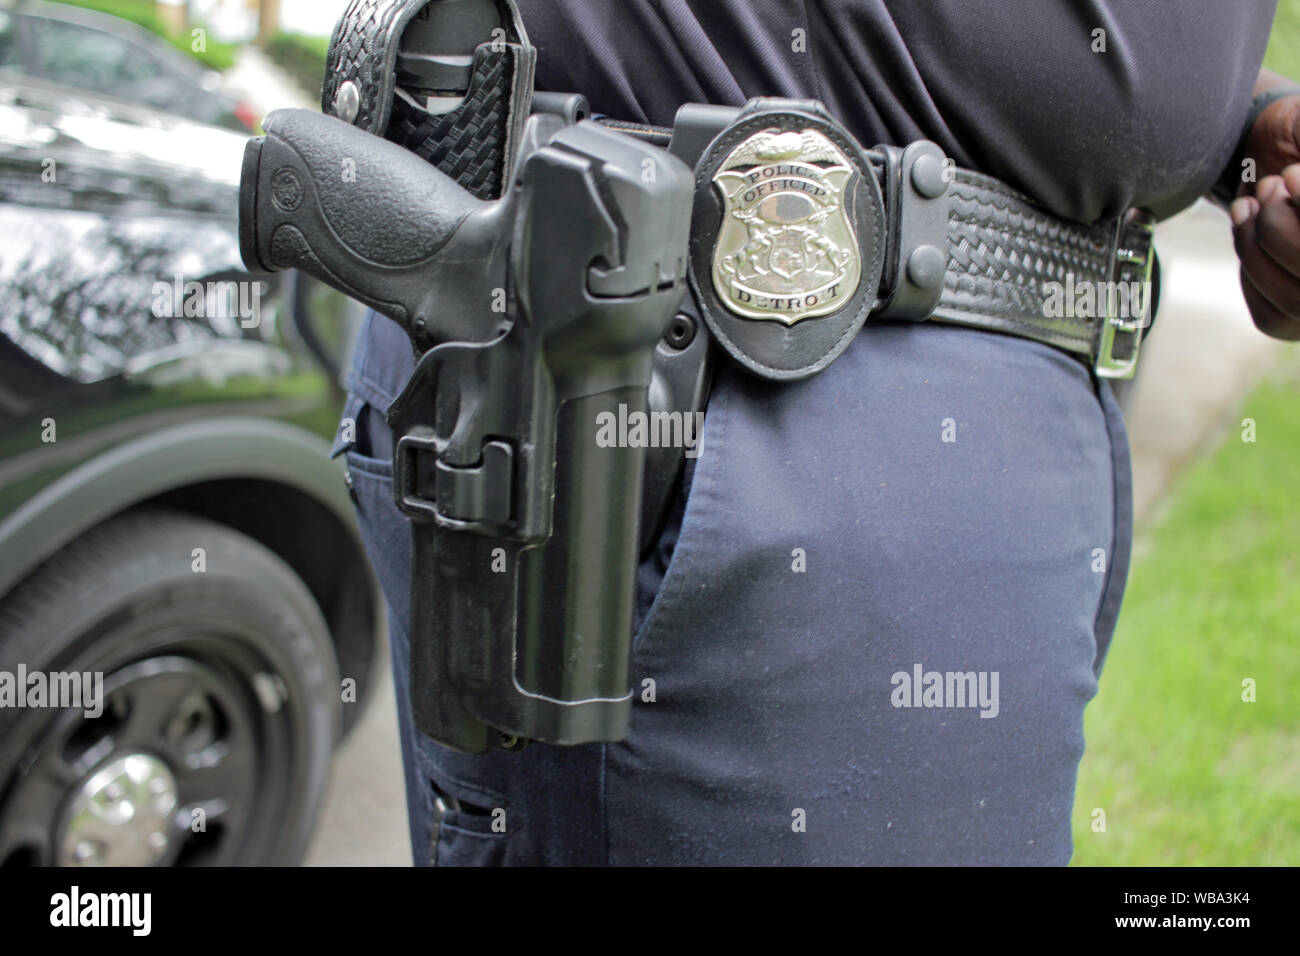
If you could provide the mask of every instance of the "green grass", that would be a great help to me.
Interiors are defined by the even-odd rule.
[[[1085,715],[1088,749],[1081,767],[1074,816],[1076,865],[1300,865],[1300,660],[1296,639],[1300,626],[1300,364],[1292,352],[1289,376],[1259,387],[1241,414],[1256,421],[1257,442],[1242,442],[1240,427],[1233,427],[1216,453],[1194,466],[1179,483],[1163,521],[1141,540],[1121,619],[1096,699]],[[1093,808],[1106,810],[1106,832],[1092,831]],[[1243,679],[1255,680],[1256,703],[1242,702]]]

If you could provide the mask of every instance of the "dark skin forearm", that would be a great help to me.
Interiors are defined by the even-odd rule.
[[[1300,197],[1300,94],[1280,98],[1261,113],[1247,137],[1245,156],[1255,161],[1255,182],[1244,182],[1229,210],[1233,225],[1234,243],[1240,260],[1243,295],[1257,327],[1270,336],[1288,340],[1300,340],[1300,208],[1293,197]],[[1269,70],[1261,70],[1255,89],[1256,94],[1294,83]]]
[[[1257,166],[1257,180],[1262,181],[1265,177],[1280,174],[1287,166],[1300,161],[1300,96],[1280,99],[1269,106],[1258,118],[1247,142],[1246,157],[1255,159]],[[1282,87],[1295,87],[1295,82],[1269,69],[1261,69],[1255,86],[1254,95]],[[1255,189],[1242,189],[1239,195],[1254,195]]]

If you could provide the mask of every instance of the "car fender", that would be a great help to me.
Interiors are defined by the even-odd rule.
[[[84,532],[112,516],[146,500],[187,485],[222,479],[260,479],[279,483],[312,497],[340,519],[356,544],[361,549],[353,512],[341,469],[323,466],[329,455],[327,442],[304,429],[272,420],[231,416],[181,424],[137,437],[109,449],[62,475],[0,522],[0,597],[6,593],[43,561]]]

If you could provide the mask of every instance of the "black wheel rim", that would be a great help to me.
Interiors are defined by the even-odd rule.
[[[182,636],[171,630],[114,642],[117,651],[99,667],[103,672],[103,715],[88,718],[83,709],[50,710],[36,716],[40,727],[33,733],[10,733],[0,747],[0,768],[7,768],[0,814],[0,862],[9,865],[233,865],[257,859],[271,838],[290,789],[297,724],[287,704],[287,685],[250,642],[233,635]],[[148,657],[130,653],[142,644],[154,644]]]

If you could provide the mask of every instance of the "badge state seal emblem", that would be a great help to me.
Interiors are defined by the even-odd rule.
[[[778,321],[787,325],[836,312],[851,300],[863,276],[858,240],[846,210],[846,198],[858,173],[842,150],[815,128],[792,131],[769,129],[753,134],[730,153],[712,178],[723,202],[723,218],[714,250],[712,276],[716,294],[731,311],[746,318]]]

